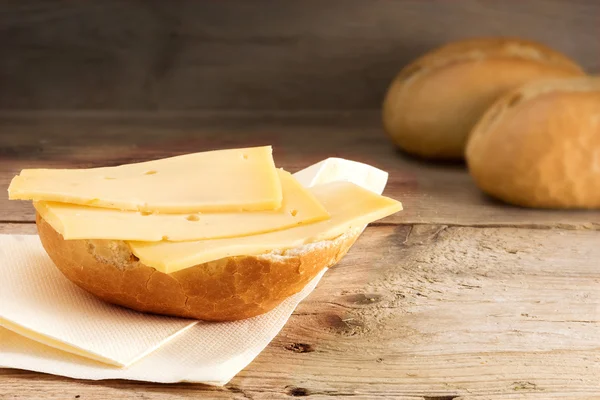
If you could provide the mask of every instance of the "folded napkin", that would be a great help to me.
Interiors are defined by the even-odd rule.
[[[80,355],[120,367],[128,366],[193,326],[197,321],[144,314],[108,304],[87,293],[65,278],[48,257],[37,235],[0,235],[0,275],[2,279],[0,290],[0,325],[37,341]]]
[[[82,379],[125,379],[156,382],[190,382],[224,385],[252,361],[277,334],[287,321],[299,302],[313,290],[325,272],[325,269],[299,293],[289,298],[269,313],[242,321],[216,323],[200,322],[142,314],[104,303],[83,291],[62,276],[46,255],[37,236],[19,235],[0,235],[0,275],[4,283],[0,288],[0,327],[0,363],[0,367],[23,369]],[[387,182],[387,173],[367,165],[341,159],[327,159],[295,174],[302,185],[309,186],[335,180],[347,180],[380,194]]]
[[[299,293],[289,298],[269,313],[249,319],[240,321],[215,323],[200,322],[184,334],[127,368],[121,369],[72,354],[67,353],[31,340],[5,329],[0,328],[0,367],[24,369],[81,379],[124,379],[164,383],[187,382],[224,385],[255,358],[280,331],[299,302],[313,290],[325,271],[323,271]]]

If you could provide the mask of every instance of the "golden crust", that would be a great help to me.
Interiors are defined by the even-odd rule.
[[[500,98],[485,114],[474,128],[466,150],[466,159],[470,172],[478,186],[485,192],[506,202],[522,206],[544,208],[600,208],[600,170],[597,163],[600,158],[600,78],[588,77],[534,82],[520,88]]]
[[[501,95],[531,80],[580,76],[585,74],[578,65],[565,56],[541,44],[514,38],[481,38],[455,42],[434,50],[418,59],[403,69],[391,84],[383,104],[383,121],[386,132],[401,149],[426,158],[447,159],[460,159],[464,157],[464,150],[469,133],[482,114]]]
[[[108,302],[145,312],[213,321],[239,320],[262,314],[271,310],[288,297],[300,291],[322,270],[333,265],[345,255],[360,233],[356,231],[337,238],[278,253],[274,252],[264,255],[232,257],[194,266],[171,274],[165,274],[143,264],[133,255],[125,242],[102,240],[66,240],[37,214],[36,221],[41,242],[52,260],[66,277],[85,290]]]

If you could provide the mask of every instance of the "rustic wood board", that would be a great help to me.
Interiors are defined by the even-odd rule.
[[[476,188],[462,164],[429,164],[406,156],[397,151],[382,131],[379,112],[333,113],[207,113],[203,115],[180,113],[137,113],[115,114],[90,113],[77,116],[70,114],[0,113],[0,188],[7,188],[11,178],[23,168],[44,167],[86,167],[114,165],[218,148],[273,144],[277,164],[293,172],[327,157],[338,156],[368,163],[390,172],[390,178],[386,194],[401,200],[406,210],[382,221],[386,223],[402,224],[425,223],[479,226],[516,226],[540,228],[600,229],[600,212],[534,210],[507,206],[489,199]],[[0,222],[34,221],[33,209],[28,202],[9,201],[0,195]]]
[[[463,0],[328,0],[253,1],[231,0],[226,2],[181,0],[70,2],[23,0],[0,3],[0,82],[0,109],[76,110],[91,109],[148,110],[215,109],[338,110],[379,108],[385,90],[395,74],[412,59],[446,42],[472,36],[508,35],[537,40],[564,52],[579,62],[590,72],[598,72],[600,67],[598,32],[600,21],[600,3],[596,0],[529,0],[525,1]]]
[[[160,385],[121,381],[91,382],[72,380],[23,371],[0,370],[0,399],[66,398],[96,399],[119,398],[170,399],[205,397],[214,398],[265,399],[294,397],[372,399],[376,398],[421,399],[593,398],[600,395],[600,270],[599,232],[508,228],[481,228],[416,225],[409,226],[384,226],[368,228],[346,258],[326,275],[315,291],[300,305],[284,329],[262,354],[224,388],[212,388],[200,385]]]
[[[4,114],[0,120],[0,188],[5,189],[11,177],[23,167],[66,167],[110,165],[214,148],[273,143],[280,165],[293,171],[328,156],[336,155],[371,163],[391,172],[387,194],[403,200],[406,210],[368,228],[346,258],[326,275],[315,291],[301,304],[280,334],[255,361],[222,389],[190,384],[164,385],[122,381],[88,382],[17,370],[0,369],[0,399],[103,399],[112,398],[174,399],[195,398],[272,399],[297,397],[371,399],[380,398],[422,400],[532,398],[600,398],[600,213],[594,212],[537,211],[514,208],[493,202],[476,191],[463,165],[426,164],[396,152],[379,128],[379,115],[370,113],[342,114],[176,114],[58,114]],[[35,233],[30,205],[0,200],[0,233]]]

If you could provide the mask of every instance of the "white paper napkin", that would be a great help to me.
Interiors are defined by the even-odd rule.
[[[388,179],[388,174],[387,172],[366,164],[345,159],[332,157],[324,160],[295,173],[294,176],[303,186],[308,187],[335,181],[348,181],[378,194],[382,194]]]
[[[0,367],[17,368],[81,379],[125,379],[166,383],[177,382],[190,382],[217,385],[224,385],[253,360],[280,331],[299,302],[312,291],[324,273],[325,269],[299,293],[289,298],[269,313],[242,321],[216,323],[199,323],[184,334],[126,369],[120,369],[58,350],[30,340],[0,327]]]
[[[87,293],[65,278],[48,257],[37,235],[0,235],[0,275],[2,282],[0,289],[0,325],[35,340],[120,367],[128,366],[194,325],[197,321],[144,314],[108,304]]]
[[[49,341],[50,346],[31,340],[6,329],[0,328],[0,367],[17,368],[76,378],[97,380],[104,379],[126,379],[156,382],[193,382],[217,385],[224,385],[255,358],[277,334],[287,321],[299,302],[312,291],[325,272],[325,269],[299,293],[289,298],[269,313],[242,321],[215,323],[200,322],[173,340],[126,368],[119,368],[56,349],[56,342]],[[299,172],[295,175],[302,185],[309,186],[334,180],[348,180],[375,192],[382,193],[387,179],[387,173],[364,164],[341,159],[328,159]],[[13,235],[12,251],[19,252],[19,247],[28,248],[37,246],[38,262],[43,263],[39,254],[41,246],[36,236],[25,236]],[[94,324],[95,316],[89,312],[87,322],[77,325],[93,336],[93,329],[106,339],[111,337],[103,333],[102,323]],[[78,290],[89,300],[93,298],[79,290],[58,273],[52,275],[52,281],[63,281],[52,285],[39,285],[41,289],[56,285]],[[135,313],[149,319],[161,318]],[[28,286],[20,289],[24,292],[32,291]],[[49,293],[48,301],[59,293]],[[84,339],[79,345],[90,347]],[[120,343],[113,343],[116,349],[122,347]],[[45,325],[36,328],[47,332]],[[0,264],[7,264],[3,259],[0,254]],[[36,315],[36,310],[32,310],[30,315]],[[104,304],[108,309],[116,307]],[[0,241],[0,250],[5,248]],[[96,342],[103,349],[103,344]]]
[[[192,382],[216,385],[224,385],[255,358],[279,332],[300,301],[312,291],[325,272],[325,269],[299,293],[289,298],[269,313],[242,321],[211,323],[201,322],[181,336],[129,367],[124,369],[117,368],[58,350],[30,340],[0,327],[0,367],[17,368],[83,379],[126,379],[164,383],[175,382]]]

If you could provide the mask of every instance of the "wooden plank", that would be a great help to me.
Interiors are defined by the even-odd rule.
[[[404,211],[382,221],[383,223],[404,224],[424,223],[458,225],[543,227],[555,227],[573,229],[600,229],[600,212],[534,210],[507,206],[484,197],[474,184],[462,164],[432,164],[413,159],[396,151],[381,129],[379,113],[249,113],[207,113],[198,115],[182,113],[74,114],[4,114],[0,116],[0,190],[7,188],[11,178],[23,168],[42,167],[90,167],[133,162],[210,149],[270,144],[274,146],[277,163],[292,172],[328,157],[339,156],[372,164],[390,172],[390,179],[386,194],[403,201]],[[7,201],[4,196],[0,196],[0,222],[34,221],[33,209],[28,202]]]
[[[369,399],[382,398],[431,400],[528,398],[535,399],[597,398],[600,394],[600,307],[599,232],[505,228],[482,228],[409,225],[369,227],[345,259],[328,273],[310,297],[301,304],[280,334],[255,361],[223,389],[194,385],[157,385],[122,381],[94,382],[78,381],[20,371],[2,370],[0,374],[0,398],[6,399],[55,398],[107,399],[121,398],[174,399],[202,396],[213,398],[264,399],[296,397]]]
[[[119,109],[123,110],[236,109],[318,110],[379,108],[386,87],[401,67],[422,53],[445,42],[466,37],[496,35],[520,36],[544,42],[570,55],[593,73],[600,69],[598,33],[600,3],[594,0],[539,0],[517,1],[469,0],[417,0],[389,1],[333,0],[254,1],[250,4],[242,0],[224,2],[154,1],[53,2],[29,0],[0,3],[0,46],[2,53],[0,60],[0,109]]]

